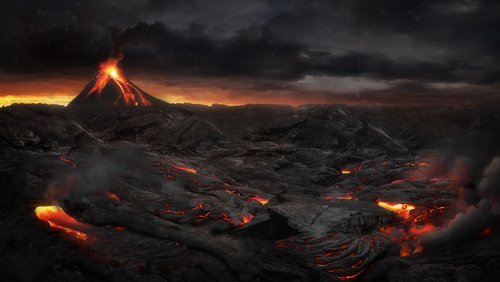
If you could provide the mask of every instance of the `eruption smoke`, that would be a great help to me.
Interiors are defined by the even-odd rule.
[[[112,50],[109,56],[108,60],[114,62],[115,66],[120,60],[122,60],[124,56],[122,51],[126,44],[123,39],[123,29],[119,27],[115,26],[113,29],[113,31],[110,36],[110,40],[112,45]]]
[[[456,212],[455,217],[447,223],[445,227],[435,232],[422,237],[421,242],[425,244],[436,242],[461,240],[473,237],[487,229],[493,228],[499,223],[500,215],[500,207],[498,202],[500,194],[500,158],[496,157],[485,169],[483,173],[483,178],[478,186],[477,191],[461,187],[459,191],[459,198],[455,206]],[[468,205],[468,199],[473,198],[476,193],[482,198],[474,205]]]

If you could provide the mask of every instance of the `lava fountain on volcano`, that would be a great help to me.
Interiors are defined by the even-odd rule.
[[[101,69],[94,77],[93,81],[95,81],[92,88],[86,94],[82,101],[82,102],[96,92],[99,98],[106,88],[112,81],[117,87],[118,85],[120,95],[116,98],[114,105],[117,105],[121,99],[128,106],[149,106],[153,104],[145,97],[140,89],[135,86],[124,77],[122,76],[117,67],[117,62],[113,60],[109,60],[101,64]]]

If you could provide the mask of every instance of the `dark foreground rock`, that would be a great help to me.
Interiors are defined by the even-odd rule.
[[[44,105],[14,105],[0,109],[0,281],[336,281],[341,280],[384,281],[494,281],[499,275],[500,249],[497,232],[498,218],[488,221],[488,231],[429,244],[417,252],[418,238],[396,239],[387,229],[396,227],[405,232],[414,227],[429,225],[439,228],[454,217],[459,197],[471,206],[482,200],[475,192],[464,198],[463,191],[476,191],[484,169],[500,151],[500,108],[484,106],[355,106],[334,104],[301,106],[249,105],[239,107],[188,105],[167,105],[160,107],[67,107]],[[57,204],[76,221],[59,228],[37,218],[35,208]],[[379,201],[415,207],[407,211],[412,222],[378,206]],[[469,169],[454,174],[456,160],[466,160]],[[414,255],[400,256],[401,250],[409,245]]]

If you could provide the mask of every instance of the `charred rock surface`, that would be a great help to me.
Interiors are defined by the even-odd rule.
[[[32,105],[14,105],[0,109],[0,277],[2,281],[331,281],[346,280],[369,281],[493,281],[499,274],[498,215],[483,218],[485,230],[467,237],[459,236],[429,243],[420,242],[422,232],[446,227],[454,218],[459,205],[481,205],[478,186],[483,178],[483,170],[500,152],[500,108],[484,106],[400,106],[305,105],[298,107],[271,105],[249,105],[237,107],[165,104],[153,107],[95,107]],[[454,163],[456,159],[467,160],[467,169]],[[62,208],[42,209],[56,204]]]

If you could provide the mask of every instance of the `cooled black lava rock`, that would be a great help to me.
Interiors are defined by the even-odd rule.
[[[377,201],[396,202],[416,207],[408,212],[417,222],[438,225],[453,217],[455,204],[460,192],[454,179],[445,175],[450,167],[438,170],[428,165],[459,154],[473,160],[469,181],[476,185],[481,178],[483,169],[500,150],[500,108],[487,106],[411,106],[403,107],[332,105],[287,106],[249,105],[239,107],[159,104],[154,107],[89,107],[95,103],[114,104],[119,97],[116,84],[104,86],[105,99],[84,98],[84,106],[14,105],[0,109],[0,202],[0,234],[1,280],[32,281],[212,281],[336,281],[349,278],[371,281],[422,281],[427,276],[436,281],[470,281],[496,278],[499,247],[496,242],[497,236],[470,238],[460,242],[437,244],[409,257],[399,257],[400,248],[380,227],[409,228],[398,216],[377,206]],[[37,218],[33,209],[57,201],[92,239],[82,240]],[[432,177],[422,178],[429,169],[434,170]],[[476,193],[466,199],[478,199]]]

